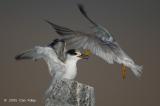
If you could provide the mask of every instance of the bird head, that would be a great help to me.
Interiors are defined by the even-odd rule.
[[[82,53],[79,51],[75,49],[71,49],[67,51],[67,58],[78,60],[83,59],[88,59],[89,57],[87,54],[83,53]]]

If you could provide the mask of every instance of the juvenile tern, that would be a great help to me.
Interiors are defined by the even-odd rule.
[[[124,52],[116,41],[106,28],[102,27],[102,26],[97,24],[92,20],[89,18],[85,10],[84,9],[83,5],[79,4],[78,7],[83,16],[93,24],[94,28],[94,32],[90,33],[86,33],[79,31],[74,30],[61,26],[55,24],[47,20],[44,20],[48,23],[49,23],[67,44],[67,46],[69,46],[76,49],[82,49],[91,51],[94,54],[98,56],[107,62],[107,63],[112,64],[115,62],[121,64],[122,64],[122,78],[125,79],[126,75],[126,67],[130,68],[132,72],[133,72],[135,76],[140,77],[140,76],[142,72],[142,66],[140,66],[136,64],[135,63],[132,58],[131,58]]]
[[[32,49],[25,51],[21,53],[14,58],[17,60],[28,59],[39,60],[37,59],[42,59],[47,63],[49,70],[50,75],[54,77],[54,79],[59,80],[66,78],[64,79],[74,79],[76,77],[77,73],[77,68],[76,63],[77,65],[78,60],[89,57],[88,56],[88,55],[83,54],[79,51],[74,49],[71,49],[67,51],[65,49],[65,42],[63,40],[55,39],[52,43],[47,46],[44,47],[40,46],[36,46]]]

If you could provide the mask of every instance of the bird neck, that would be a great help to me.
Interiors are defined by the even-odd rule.
[[[70,59],[68,60],[66,60],[65,64],[66,68],[65,73],[63,77],[67,79],[74,79],[76,76],[77,72],[77,68],[76,64],[78,60]]]
[[[76,66],[78,60],[74,59],[67,59],[65,62],[66,65],[71,66]]]

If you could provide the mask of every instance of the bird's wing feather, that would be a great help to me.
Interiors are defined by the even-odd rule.
[[[76,31],[74,31],[68,28],[62,27],[62,29],[61,30],[61,26],[57,25],[52,23],[51,25],[56,31],[57,32],[61,35],[62,39],[64,39],[69,46],[73,48],[80,49],[78,48],[88,49],[94,54],[98,56],[107,62],[111,64],[114,64],[112,63],[116,62],[120,64],[123,64],[131,69],[133,73],[137,76],[140,76],[142,71],[142,67],[135,64],[133,60],[123,51],[119,45],[115,40],[113,41],[104,40],[98,37],[94,34],[87,34],[82,32]]]
[[[62,35],[66,34],[64,35],[70,35],[72,32],[73,31],[68,28],[63,27],[55,24],[47,20],[43,20],[52,26],[56,31],[58,34]]]
[[[108,43],[102,44],[104,43],[100,41],[102,40],[100,39],[96,36],[89,34],[88,34],[81,32],[72,30],[68,28],[63,27],[55,24],[49,21],[46,22],[49,23],[56,31],[60,36],[61,34],[62,40],[63,38],[66,42],[69,47],[70,45],[70,48],[81,49],[79,48],[87,49],[91,50],[92,53],[100,57],[105,60],[109,63],[113,63],[113,59],[114,61],[115,56],[107,44],[110,44]],[[112,46],[112,44],[109,45]]]
[[[56,52],[57,56],[60,60],[64,62],[66,58],[65,51],[66,53],[66,47],[65,49],[66,45],[66,44],[64,40],[60,39],[55,39],[53,42],[48,45],[49,46],[51,46],[54,50]]]
[[[102,40],[107,41],[114,41],[114,38],[113,37],[108,30],[100,25],[99,25],[90,18],[85,10],[83,5],[82,4],[78,4],[78,6],[79,10],[84,17],[91,23],[93,23],[91,24],[95,27],[93,27],[94,31],[96,34],[96,36]]]
[[[53,75],[54,75],[55,71],[63,71],[64,69],[64,63],[60,61],[57,57],[56,53],[55,52],[52,48],[48,47],[44,47],[36,46],[35,48],[28,50],[20,54],[15,57],[16,60],[29,59],[37,60],[40,59],[44,59],[45,61],[48,65],[50,74]]]
[[[136,76],[140,76],[142,68],[142,66],[140,66],[136,65],[132,59],[123,51],[119,45],[115,40],[113,36],[108,30],[100,25],[97,24],[90,18],[85,10],[83,5],[82,4],[78,4],[78,7],[83,16],[90,22],[91,22],[94,27],[94,32],[95,30],[96,35],[101,41],[106,43],[107,41],[109,48],[110,46],[110,48],[118,58],[114,58],[116,59],[115,61],[121,64],[124,64],[130,68],[131,68],[131,69]]]
[[[65,36],[64,35],[64,39],[68,44],[71,48],[81,49],[79,48],[81,48],[90,50],[92,53],[100,57],[106,61],[111,64],[112,63],[114,62],[115,58],[115,56],[111,50],[108,45],[103,44],[100,40],[95,37],[96,36],[89,35],[82,33],[78,32],[80,33],[76,33],[75,36],[75,37],[69,39]]]

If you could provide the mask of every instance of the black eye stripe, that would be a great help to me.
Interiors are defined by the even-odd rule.
[[[77,55],[77,53],[72,53],[73,55]]]
[[[67,54],[76,55],[77,55],[76,50],[75,49],[71,49],[67,51]]]

